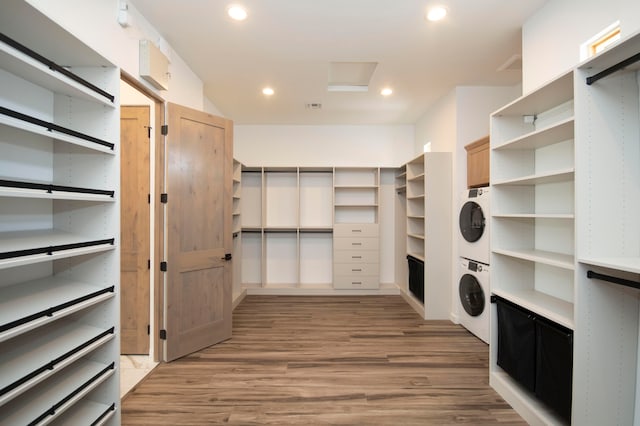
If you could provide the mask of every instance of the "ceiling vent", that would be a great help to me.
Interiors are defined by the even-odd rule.
[[[369,82],[377,66],[377,62],[330,62],[328,76],[328,91],[343,92],[364,92],[368,91]]]
[[[306,109],[317,110],[322,109],[322,104],[320,103],[308,103],[306,104],[305,105]]]

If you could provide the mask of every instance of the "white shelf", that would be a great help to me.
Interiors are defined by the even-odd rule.
[[[50,131],[43,127],[15,118],[0,114],[0,124],[27,132],[31,134],[42,136],[46,138],[84,147],[94,151],[101,152],[106,154],[115,155],[115,151],[107,146],[95,143],[88,140],[52,130]]]
[[[62,191],[54,190],[50,192],[40,189],[14,188],[0,186],[0,197],[15,198],[30,198],[41,199],[64,200],[82,201],[101,202],[105,202],[110,203],[115,202],[115,198],[109,195]]]
[[[574,118],[570,117],[553,124],[549,126],[518,137],[495,146],[493,149],[498,150],[510,149],[515,150],[533,150],[545,147],[569,139],[573,139],[574,135]]]
[[[494,247],[492,250],[494,253],[529,261],[548,265],[570,270],[574,270],[574,256],[565,254],[533,249],[498,249]]]
[[[114,415],[115,409],[114,404],[109,405],[84,399],[77,403],[71,408],[54,420],[54,422],[50,425],[55,426],[89,424],[97,426],[100,426],[104,424]]]
[[[18,231],[0,232],[0,253],[19,251],[56,246],[61,246],[82,243],[89,241],[99,241],[107,238],[89,238],[58,230],[49,230]],[[105,243],[103,244],[95,245],[67,250],[55,251],[51,254],[38,254],[0,259],[0,269],[8,268],[30,264],[50,261],[59,259],[112,250],[116,247],[113,244]]]
[[[4,347],[0,355],[0,389],[6,389],[10,386],[18,385],[0,396],[0,406],[4,404],[55,374],[113,338],[115,332],[74,322],[68,321],[42,327],[32,333],[3,344]],[[30,377],[35,371],[39,374]]]
[[[565,169],[551,171],[544,173],[536,174],[509,179],[500,180],[493,183],[494,186],[507,185],[535,185],[570,181],[574,179],[574,168],[567,168]]]
[[[0,328],[14,321],[30,317],[40,313],[43,315],[35,317],[29,321],[0,332],[0,342],[10,339],[28,331],[84,309],[88,307],[114,297],[114,292],[106,288],[53,276],[51,277],[0,288]],[[77,301],[71,305],[58,309],[62,305],[67,304],[72,301]]]
[[[638,274],[640,274],[640,257],[587,257],[585,258],[579,258],[578,262],[588,265],[598,266],[610,269]]]
[[[575,219],[575,214],[558,214],[536,213],[527,213],[505,214],[499,213],[497,214],[493,214],[493,217],[498,218],[526,219],[564,219],[571,220]]]
[[[59,416],[90,392],[114,374],[115,369],[109,365],[91,361],[80,360],[65,369],[65,374],[56,375],[42,384],[37,388],[27,394],[28,398],[15,400],[3,407],[4,415],[0,423],[7,426],[29,424],[46,414],[38,424],[45,424]],[[55,411],[51,409],[57,407]]]
[[[35,84],[56,93],[101,104],[113,108],[116,106],[114,102],[98,93],[62,74],[52,70],[47,66],[16,49],[0,41],[0,63],[2,63],[2,68]]]
[[[516,289],[492,288],[492,293],[516,304],[539,315],[573,330],[574,326],[573,304],[541,292],[530,289]]]

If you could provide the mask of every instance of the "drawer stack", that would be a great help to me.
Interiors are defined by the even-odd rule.
[[[333,233],[334,239],[334,277],[333,284],[335,289],[379,289],[379,235],[378,224],[366,224],[335,224]]]

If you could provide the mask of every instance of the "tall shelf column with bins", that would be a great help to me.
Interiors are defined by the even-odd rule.
[[[491,180],[492,184],[491,263],[491,293],[510,307],[515,305],[530,318],[546,319],[571,333],[574,328],[574,255],[575,251],[574,220],[574,73],[568,72],[545,86],[509,104],[491,115]],[[508,320],[498,318],[498,310],[493,303],[491,317],[492,331],[491,335],[490,384],[528,421],[535,423],[562,423],[568,419],[560,417],[541,402],[546,397],[540,390],[544,379],[537,378],[534,387],[528,391],[501,367],[508,364],[506,355],[500,353],[498,331],[509,327]],[[563,371],[569,378],[569,402],[571,389],[571,371]],[[538,366],[534,374],[542,374],[544,368]],[[521,355],[535,360],[535,353]],[[541,348],[543,342],[535,342],[533,348]],[[503,345],[519,345],[514,341]],[[501,336],[504,343],[508,335]]]
[[[575,424],[593,425],[606,424],[640,424],[639,358],[638,354],[640,310],[638,300],[640,296],[640,223],[637,216],[640,209],[640,61],[640,34],[635,34],[576,68],[575,89],[577,129],[576,169],[577,251],[575,322],[574,400],[573,419]]]
[[[119,290],[119,153],[119,106],[116,97],[119,89],[119,70],[26,3],[18,0],[8,0],[2,5],[0,54],[0,240],[0,424],[119,424],[119,305],[117,297]]]
[[[338,289],[378,289],[380,284],[379,271],[379,238],[378,211],[380,176],[380,170],[376,168],[364,168],[335,168],[334,179],[334,218],[333,249],[334,267],[333,288]]]
[[[424,319],[448,319],[450,314],[451,298],[450,294],[451,274],[451,250],[452,160],[451,153],[441,152],[428,152],[420,155],[407,163],[404,167],[406,179],[406,253],[409,257],[409,286],[401,286],[406,299]]]

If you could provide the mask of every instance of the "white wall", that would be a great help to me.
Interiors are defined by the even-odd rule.
[[[452,90],[428,109],[419,120],[415,123],[415,141],[412,158],[422,153],[424,145],[428,142],[431,142],[431,150],[435,152],[455,152],[456,136],[456,91]]]
[[[622,36],[626,37],[640,30],[640,0],[563,0],[549,0],[544,6],[525,22],[523,29],[523,93],[527,93],[537,88],[580,63],[579,51],[582,44],[614,22],[619,20]]]
[[[203,83],[182,59],[169,46],[165,50],[171,61],[168,68],[171,75],[168,91],[158,91],[139,77],[139,39],[147,39],[157,44],[161,36],[129,2],[130,27],[122,28],[116,21],[118,0],[26,0],[31,4],[92,48],[166,100],[200,110],[204,110]],[[218,110],[209,102],[207,106],[209,110]]]
[[[235,125],[234,130],[234,157],[245,165],[256,166],[365,166],[396,167],[401,165],[413,148],[413,135],[414,129],[412,125],[398,125],[394,126],[380,125],[336,125],[332,126],[306,125]]]

